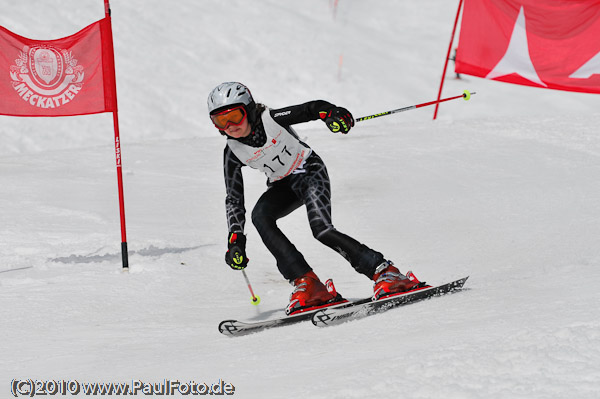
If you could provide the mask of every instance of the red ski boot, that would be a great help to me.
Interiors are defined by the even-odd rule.
[[[412,290],[419,287],[421,283],[416,278],[412,279],[404,275],[395,267],[391,261],[384,261],[376,270],[373,279],[375,281],[374,288],[374,294],[373,298],[377,300],[383,297],[398,293]]]
[[[290,315],[303,312],[310,309],[328,306],[339,303],[346,302],[336,291],[331,279],[327,281],[325,286],[312,270],[302,276],[294,280],[292,284],[295,288],[290,297],[290,302],[286,309],[286,315]]]

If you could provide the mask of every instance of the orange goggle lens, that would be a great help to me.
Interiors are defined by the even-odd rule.
[[[240,106],[230,109],[228,109],[213,115],[211,115],[211,119],[216,127],[221,130],[225,130],[231,125],[240,125],[246,118],[247,114],[244,107]]]

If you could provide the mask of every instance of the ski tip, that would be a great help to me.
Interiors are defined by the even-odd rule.
[[[456,281],[453,282],[456,284],[460,284],[461,286],[465,284],[464,283],[468,280],[470,276],[468,276],[461,278],[456,280]]]
[[[238,329],[235,325],[237,322],[237,320],[225,320],[221,322],[220,321],[218,328],[220,333],[229,336],[233,336]]]
[[[469,278],[471,276],[468,276],[464,277],[455,281],[454,284],[454,289],[457,290],[461,290],[466,282]]]

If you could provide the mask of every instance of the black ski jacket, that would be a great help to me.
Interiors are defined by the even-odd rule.
[[[244,204],[244,187],[241,167],[246,166],[237,157],[227,145],[225,146],[223,162],[226,191],[226,212],[229,232],[243,233],[246,219],[246,212]],[[320,119],[319,113],[323,111],[328,111],[336,106],[323,100],[315,100],[303,104],[295,105],[283,108],[269,110],[270,114],[277,123],[290,131],[289,126],[300,123],[312,121]],[[259,147],[263,146],[266,140],[266,135],[259,116],[252,127],[252,132],[248,137],[237,139],[242,143],[254,147]]]

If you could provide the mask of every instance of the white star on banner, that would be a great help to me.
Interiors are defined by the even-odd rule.
[[[582,66],[570,75],[569,78],[586,79],[590,77],[595,74],[600,74],[600,52],[599,52]]]
[[[521,7],[518,17],[514,26],[508,47],[505,54],[499,62],[488,74],[485,78],[491,79],[515,73],[523,77],[528,80],[543,86],[547,88],[547,85],[541,81],[534,67],[529,54],[526,27],[523,7]]]

